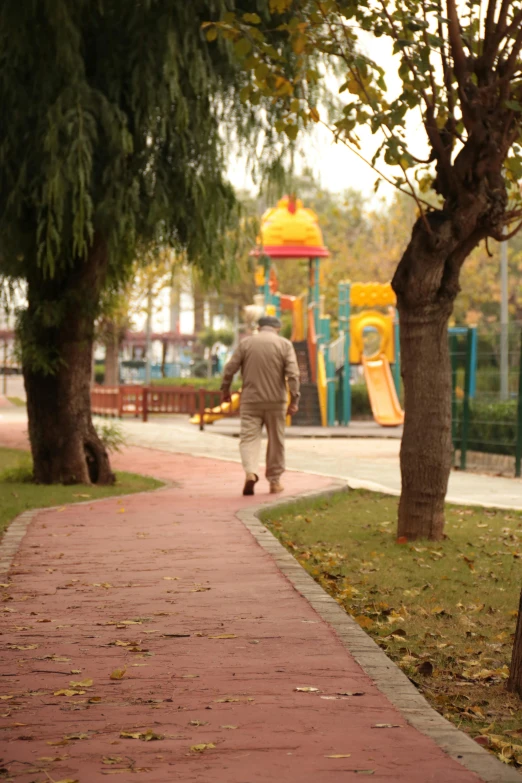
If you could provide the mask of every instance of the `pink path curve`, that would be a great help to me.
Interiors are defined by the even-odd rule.
[[[448,757],[433,742],[410,726],[348,654],[332,630],[290,584],[236,516],[238,509],[270,499],[263,487],[253,500],[239,495],[242,479],[240,465],[132,447],[114,461],[117,467],[160,476],[177,484],[159,492],[40,512],[31,523],[10,574],[10,587],[2,587],[0,683],[0,754],[9,779],[19,783],[73,781],[96,783],[110,779],[148,783],[350,783],[364,779],[363,771],[373,770],[372,781],[411,783],[477,783],[479,778]],[[327,487],[329,479],[290,472],[284,476],[288,494]],[[147,736],[147,731],[164,738],[150,741],[122,737],[122,733]],[[24,445],[12,427],[8,445]],[[126,670],[122,680],[109,679],[116,669]],[[372,728],[377,724],[393,724],[396,728]],[[318,688],[317,692],[295,691],[303,687]],[[363,693],[359,696],[339,696],[340,692]],[[80,693],[56,695],[67,689]]]

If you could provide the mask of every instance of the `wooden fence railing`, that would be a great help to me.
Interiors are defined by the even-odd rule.
[[[190,386],[182,387],[157,386],[149,387],[133,385],[114,387],[107,387],[95,385],[91,389],[91,410],[93,414],[105,416],[123,417],[125,415],[131,415],[146,422],[151,414],[185,414],[191,416],[199,415],[200,430],[204,428],[204,415],[221,406],[221,392],[204,389],[196,389]],[[219,415],[234,415],[224,409]]]

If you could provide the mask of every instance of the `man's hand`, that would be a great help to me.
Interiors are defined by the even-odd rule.
[[[229,392],[222,392],[221,395],[221,402],[224,403],[230,403],[231,401],[231,393]]]
[[[294,416],[298,411],[298,406],[297,402],[291,402],[287,410],[287,416]]]

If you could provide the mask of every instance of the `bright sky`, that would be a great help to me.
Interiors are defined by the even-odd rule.
[[[322,187],[333,192],[342,192],[347,189],[354,188],[369,195],[373,194],[373,187],[378,175],[364,162],[341,142],[335,144],[331,132],[323,126],[317,125],[311,133],[302,134],[296,161],[298,172],[309,166]],[[376,39],[368,33],[361,40],[361,45],[365,53],[385,69],[389,96],[395,96],[400,88],[400,82],[397,72],[400,57],[392,55],[392,43],[384,38]],[[413,153],[425,159],[427,147],[425,133],[422,126],[420,112],[418,111],[409,116],[407,139]],[[229,175],[235,188],[256,191],[242,158],[235,158],[230,162]],[[361,127],[358,131],[361,147],[360,153],[370,161],[382,139],[381,134],[372,135],[369,128]],[[379,189],[379,196],[391,197],[395,189],[383,180]],[[394,177],[400,175],[400,169],[380,164],[380,168],[386,176]],[[339,88],[334,81],[330,79],[333,91]]]

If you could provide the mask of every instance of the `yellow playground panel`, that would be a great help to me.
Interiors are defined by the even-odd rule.
[[[364,309],[350,317],[350,364],[362,364],[374,418],[382,426],[397,426],[403,422],[404,414],[400,405],[390,365],[397,361],[397,353],[398,348],[395,344],[395,310],[396,298],[390,284],[370,283],[355,283],[350,286],[350,305],[358,307],[385,307],[389,311],[385,314],[375,309]],[[380,339],[379,349],[371,356],[364,356],[364,331],[369,328],[377,329]]]
[[[363,338],[365,329],[372,327],[378,331],[381,339],[379,353],[385,355],[389,363],[393,363],[395,359],[394,332],[394,315],[386,315],[374,310],[368,310],[351,316],[350,321],[350,364],[361,364],[364,353],[364,342]]]

